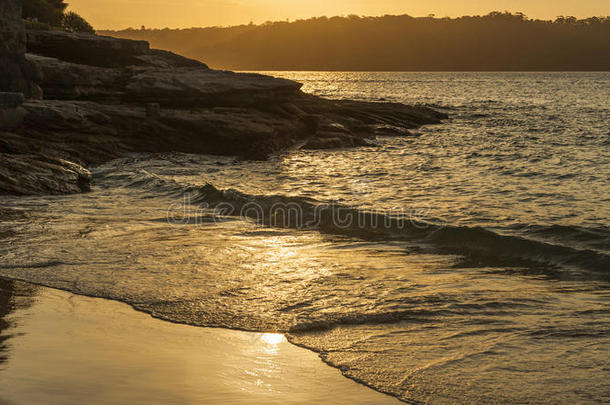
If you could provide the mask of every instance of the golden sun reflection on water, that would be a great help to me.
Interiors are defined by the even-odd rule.
[[[283,334],[273,333],[266,333],[261,336],[260,340],[264,343],[268,345],[275,346],[280,344],[281,343],[286,342],[286,338]]]

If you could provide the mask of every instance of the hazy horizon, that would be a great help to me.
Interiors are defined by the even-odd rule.
[[[439,17],[456,17],[468,15],[483,15],[496,10],[523,13],[534,19],[553,19],[561,15],[581,18],[610,15],[610,2],[603,0],[585,0],[577,2],[570,0],[544,0],[536,2],[521,0],[493,0],[489,1],[467,0],[460,2],[452,0],[410,1],[398,0],[362,0],[350,1],[342,0],[331,3],[320,0],[307,1],[253,0],[248,2],[225,0],[200,1],[196,0],[181,0],[173,4],[156,0],[143,1],[139,0],[71,0],[70,9],[84,16],[97,29],[103,30],[145,26],[151,28],[180,28],[240,25],[252,22],[258,24],[268,21],[280,21],[302,19],[320,16],[337,16],[353,14],[368,16],[380,16],[388,14],[407,14],[417,17],[433,14]]]

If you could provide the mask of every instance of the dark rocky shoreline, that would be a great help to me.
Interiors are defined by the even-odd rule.
[[[0,96],[0,194],[58,194],[88,191],[91,177],[87,167],[133,152],[180,152],[237,156],[243,159],[264,159],[287,148],[324,149],[371,145],[376,135],[408,136],[411,128],[438,123],[447,116],[431,109],[392,103],[375,103],[328,100],[303,93],[300,84],[289,80],[260,75],[213,70],[204,64],[169,52],[150,49],[147,42],[54,31],[30,31],[26,37],[19,33],[3,37],[2,58],[13,64],[3,68],[4,77],[13,77],[2,85]],[[15,30],[22,29],[17,7],[9,7],[3,15],[2,28]]]

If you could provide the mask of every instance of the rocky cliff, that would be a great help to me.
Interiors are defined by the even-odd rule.
[[[25,35],[21,20],[21,8],[19,2],[15,1],[3,0],[0,5],[0,91],[4,92],[21,90],[24,79],[21,69],[21,64],[25,47]]]
[[[18,125],[0,127],[0,193],[23,194],[80,192],[88,190],[90,177],[86,167],[132,152],[162,152],[171,151],[206,154],[233,155],[245,159],[262,159],[290,147],[317,149],[370,145],[376,135],[406,135],[409,129],[425,124],[438,123],[445,116],[431,109],[388,103],[371,103],[328,100],[304,94],[299,83],[263,75],[211,70],[204,64],[165,51],[151,50],[146,42],[53,31],[28,32],[25,59],[33,69],[45,96],[45,100],[27,100],[22,104],[23,116]],[[10,51],[14,58],[22,59],[23,37],[14,33]],[[4,0],[3,7],[14,0]]]
[[[0,92],[18,92],[29,96],[40,97],[39,89],[29,80],[33,73],[31,68],[24,58],[24,54],[26,49],[26,38],[21,17],[21,2],[16,0],[2,0],[0,3]]]

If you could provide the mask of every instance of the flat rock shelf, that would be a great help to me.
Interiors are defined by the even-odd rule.
[[[232,156],[248,160],[264,160],[289,148],[320,149],[373,146],[376,136],[411,136],[409,130],[423,125],[440,123],[447,116],[432,109],[401,104],[329,100],[303,93],[299,82],[257,74],[213,70],[203,63],[165,51],[150,49],[148,42],[55,31],[24,31],[18,21],[8,25],[9,14],[1,18],[19,40],[3,51],[26,67],[15,71],[11,82],[29,80],[44,93],[44,97],[30,97],[21,105],[17,125],[14,111],[4,112],[0,124],[0,194],[62,194],[88,191],[91,178],[88,168],[132,152],[183,152]],[[5,83],[0,91],[16,91]]]

